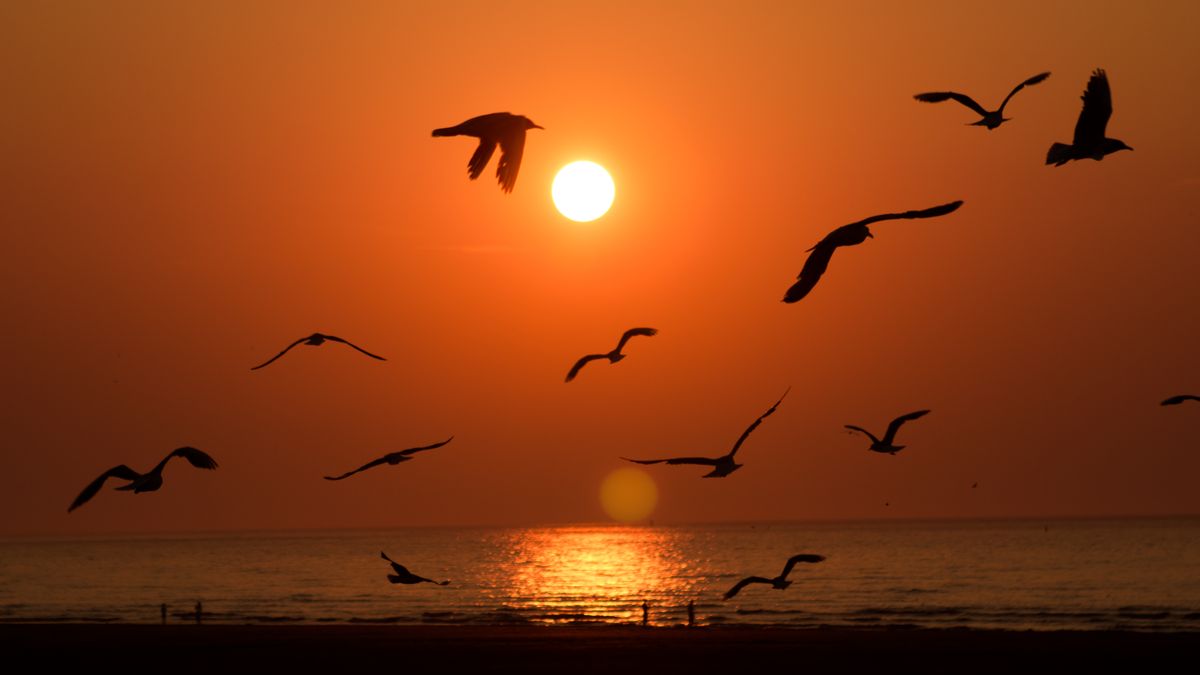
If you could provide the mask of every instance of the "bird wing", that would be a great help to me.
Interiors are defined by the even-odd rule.
[[[150,473],[156,473],[161,472],[167,463],[174,457],[180,457],[184,458],[193,466],[199,468],[213,470],[217,468],[217,463],[209,455],[198,449],[191,447],[181,447],[174,450],[165,457],[152,469]]]
[[[786,579],[796,564],[801,562],[806,563],[818,563],[824,560],[825,556],[814,554],[798,554],[789,558],[783,569],[780,578]]]
[[[469,177],[473,180],[479,177],[491,158],[497,146],[495,141],[487,137],[481,137],[480,142],[469,161],[468,167]]]
[[[757,576],[752,576],[743,579],[730,588],[723,596],[723,600],[729,600],[738,594],[745,586],[756,583],[772,584],[773,580]]]
[[[404,456],[408,456],[420,452],[441,447],[452,441],[454,437],[452,436],[446,440],[430,445],[406,449],[393,454],[398,454]]]
[[[1004,100],[997,112],[1002,114],[1005,107],[1009,101],[1015,94],[1026,86],[1035,85],[1045,80],[1050,76],[1051,72],[1044,72],[1027,79],[1016,86],[1008,95]]]
[[[346,340],[336,336],[327,335],[323,337],[328,340],[345,344],[370,357],[379,360],[388,360],[383,357],[371,353]]]
[[[658,330],[654,328],[642,327],[638,327],[627,330],[620,339],[615,351],[619,353],[621,352],[625,345],[632,337],[639,336],[653,336],[657,334]]]
[[[142,475],[125,465],[119,465],[108,470],[86,486],[79,494],[68,508],[68,512],[72,511],[85,503],[95,496],[109,477],[118,478],[133,481],[141,477]]]
[[[310,339],[308,335],[297,340],[273,357],[267,361],[257,366],[251,368],[251,370],[256,370],[266,366],[278,359],[296,346]]]
[[[1097,69],[1092,75],[1082,96],[1083,106],[1074,131],[1073,146],[1086,146],[1100,143],[1105,136],[1105,129],[1112,112],[1111,93],[1105,70]]]
[[[930,410],[922,410],[903,415],[896,418],[889,424],[883,441],[885,445],[892,445],[896,434],[899,429],[905,422],[921,418],[930,412]]]
[[[646,465],[650,464],[665,463],[670,465],[691,464],[710,466],[715,466],[719,464],[719,458],[693,457],[667,458],[661,459],[643,460],[621,457],[621,459],[632,462]]]
[[[826,270],[834,252],[838,246],[828,236],[813,247],[796,281],[786,292],[783,301],[787,303],[794,303],[804,298],[814,287]]]
[[[947,91],[948,92],[928,92],[915,95],[914,98],[920,102],[935,103],[942,102],[949,99],[952,99],[973,110],[981,116],[985,116],[989,113],[969,96],[959,93]]]
[[[565,382],[569,382],[573,380],[584,366],[591,361],[608,358],[606,354],[591,354],[580,358],[572,367],[569,371],[565,379]]]
[[[782,396],[765,412],[761,415],[753,422],[749,426],[737,440],[728,455],[731,460],[738,450],[747,438],[761,423],[764,419],[772,414],[777,408],[790,390],[790,385]]]
[[[963,204],[962,199],[952,202],[921,210],[912,210],[896,213],[883,214],[870,217],[835,230],[831,235],[847,228],[858,226],[864,226],[881,221],[900,219],[922,219],[942,216],[954,212]]]
[[[497,169],[497,179],[503,191],[509,193],[513,190],[522,159],[526,133],[524,127],[512,131],[500,137],[501,155]]]
[[[879,439],[875,437],[872,433],[860,427],[852,425],[844,425],[845,428],[862,433],[869,437],[874,443],[879,443]]]
[[[1193,395],[1184,394],[1170,397],[1160,403],[1164,406],[1180,404],[1185,401],[1190,400],[1200,401],[1200,397]]]
[[[356,469],[335,477],[325,476],[325,480],[335,481],[342,480],[357,473],[388,462],[389,455],[384,455],[386,456],[374,460]]]
[[[390,563],[394,571],[401,575],[411,575],[411,573],[403,566],[389,558],[382,550],[380,554],[382,558]]]

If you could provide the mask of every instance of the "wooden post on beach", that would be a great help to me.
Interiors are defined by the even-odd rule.
[[[688,618],[687,627],[694,627],[695,623],[695,605],[694,600],[690,600],[687,607],[687,614]]]
[[[642,606],[642,610],[643,614],[642,623],[643,626],[648,626],[648,614],[649,610],[648,601],[644,600]]]
[[[195,608],[195,623],[199,626],[201,623],[202,611],[202,605],[201,601],[197,601]]]
[[[161,621],[162,625],[166,625],[167,615],[167,607],[166,603],[162,603],[160,607]]]

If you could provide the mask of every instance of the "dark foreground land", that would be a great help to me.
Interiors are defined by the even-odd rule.
[[[421,626],[220,626],[56,625],[0,624],[0,646],[8,663],[34,663],[41,670],[58,663],[138,671],[153,669],[172,673],[285,672],[379,672],[379,667],[414,673],[414,668],[437,668],[439,672],[602,673],[736,673],[777,666],[804,673],[988,673],[1164,672],[1195,661],[1200,649],[1200,633],[1054,632],[900,629],[794,629],[739,627],[684,629],[611,626],[579,627]]]

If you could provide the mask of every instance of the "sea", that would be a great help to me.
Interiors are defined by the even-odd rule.
[[[196,622],[219,624],[637,624],[664,626],[687,624],[690,603],[698,625],[769,625],[798,627],[906,627],[1044,630],[1200,631],[1200,518],[1165,519],[775,523],[662,526],[591,525],[500,528],[415,528],[380,530],[252,532],[178,535],[0,539],[0,622],[90,622],[147,624],[168,623]],[[799,552],[824,555],[823,563],[797,564],[784,591],[754,583],[726,602],[721,596],[742,577],[779,575],[786,559]],[[381,551],[421,576],[450,584],[393,585],[386,579],[391,570]]]

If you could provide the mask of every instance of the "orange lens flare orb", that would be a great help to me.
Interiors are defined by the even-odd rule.
[[[552,185],[552,199],[559,212],[569,219],[578,222],[589,222],[599,218],[609,211],[615,196],[615,185],[611,176],[601,165],[588,161],[577,161],[564,166],[557,174]]]
[[[645,472],[636,468],[622,468],[609,473],[604,479],[600,487],[600,501],[606,513],[614,520],[624,523],[631,523],[645,520],[652,514],[657,503],[658,491],[653,479]]]

